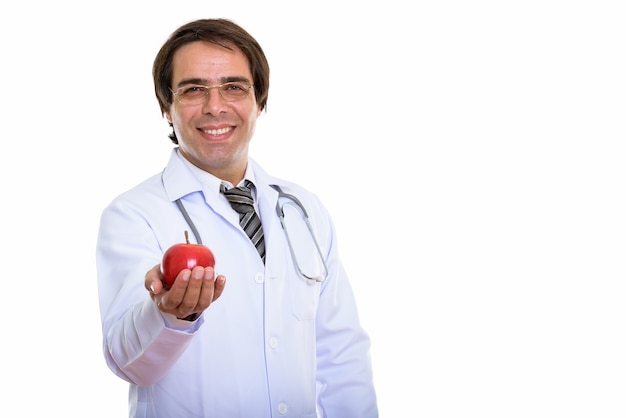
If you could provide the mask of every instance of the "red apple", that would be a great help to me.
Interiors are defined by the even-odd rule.
[[[170,289],[180,271],[184,269],[192,269],[196,266],[209,267],[214,267],[215,261],[213,253],[207,246],[200,244],[193,244],[189,242],[188,231],[184,231],[186,242],[172,245],[164,254],[161,265],[161,270],[165,287]]]

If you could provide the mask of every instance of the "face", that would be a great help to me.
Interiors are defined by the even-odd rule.
[[[204,104],[180,104],[176,98],[165,115],[168,121],[172,123],[179,143],[179,148],[183,156],[196,166],[214,175],[235,185],[243,178],[247,164],[249,144],[255,130],[256,120],[261,112],[257,105],[253,89],[244,99],[228,102],[221,97],[216,88],[210,89]],[[173,56],[172,90],[176,91],[180,87],[191,84],[196,84],[212,86],[235,80],[248,80],[252,85],[252,78],[247,57],[238,49],[229,50],[214,44],[202,41],[197,41],[182,46]]]

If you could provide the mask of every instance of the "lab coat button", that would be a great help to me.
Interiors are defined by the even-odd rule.
[[[278,411],[281,415],[285,415],[288,411],[288,407],[286,403],[282,402],[278,405]]]
[[[276,348],[278,345],[278,339],[275,337],[271,337],[269,340],[269,346],[272,348]]]
[[[264,282],[264,274],[260,272],[258,273],[256,273],[254,279],[256,283],[260,283],[259,284]]]

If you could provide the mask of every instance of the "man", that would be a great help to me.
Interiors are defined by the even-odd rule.
[[[216,417],[220,418],[291,417],[365,418],[378,416],[369,352],[370,340],[360,325],[353,293],[339,258],[334,227],[326,209],[314,195],[295,184],[270,176],[247,154],[257,120],[267,103],[270,67],[258,42],[238,25],[226,19],[206,19],[187,23],[174,32],[158,52],[153,65],[154,88],[163,114],[172,127],[171,141],[176,145],[164,170],[114,199],[103,211],[97,245],[97,265],[105,360],[114,373],[130,383],[130,417]],[[192,230],[191,236],[214,251],[216,266],[181,270],[171,288],[163,286],[160,262],[165,249],[184,240],[184,231]],[[232,194],[248,211],[241,215],[229,201]],[[309,233],[297,203],[301,204],[309,218],[313,233]],[[287,226],[284,230],[278,215],[284,214]]]

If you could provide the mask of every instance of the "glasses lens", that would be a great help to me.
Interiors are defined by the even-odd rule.
[[[229,82],[217,87],[220,89],[221,96],[227,101],[235,101],[240,100],[244,98],[248,95],[250,88],[248,84],[241,82]]]
[[[193,85],[189,86],[181,87],[176,93],[180,103],[185,104],[199,104],[203,103],[207,95],[208,91],[208,87],[199,85]]]

